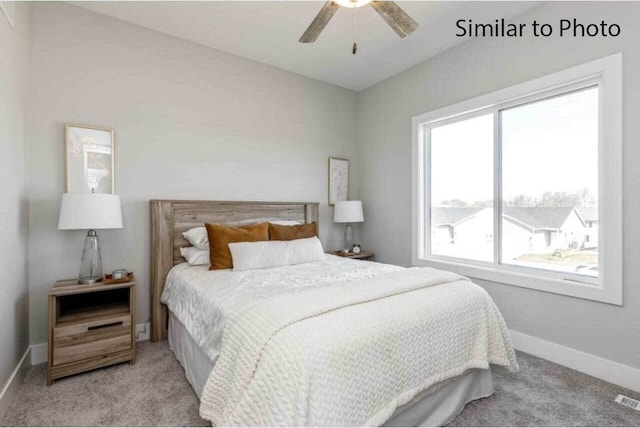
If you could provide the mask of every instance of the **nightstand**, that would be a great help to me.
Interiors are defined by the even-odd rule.
[[[127,361],[131,364],[135,364],[136,356],[135,329],[135,281],[113,284],[98,283],[89,285],[78,284],[77,280],[57,281],[49,293],[49,329],[47,385],[51,385],[59,378],[102,367]]]
[[[375,253],[365,251],[361,251],[361,252],[357,254],[352,252],[346,253],[341,252],[343,251],[335,251],[331,253],[329,253],[335,255],[352,259],[368,260],[372,260],[374,258],[375,254]]]

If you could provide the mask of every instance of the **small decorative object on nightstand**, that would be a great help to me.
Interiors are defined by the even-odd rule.
[[[351,252],[345,252],[341,250],[337,251],[335,251],[331,253],[331,254],[352,259],[368,260],[371,261],[375,257],[375,253],[365,251],[361,250],[359,253]]]
[[[135,364],[136,356],[135,329],[135,280],[107,285],[102,283],[87,285],[79,284],[77,280],[57,281],[49,293],[49,329],[47,385],[51,385],[59,378],[110,365],[127,361],[131,364]]]

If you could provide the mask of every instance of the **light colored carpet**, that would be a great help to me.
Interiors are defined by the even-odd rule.
[[[640,393],[630,391],[618,386],[525,353],[516,352],[521,371],[512,374],[500,367],[492,367],[495,393],[490,397],[469,403],[462,412],[449,426],[640,426],[640,412],[620,405],[613,401],[618,394],[624,394],[640,400]]]
[[[143,342],[139,344],[138,361],[133,367],[127,363],[60,380],[48,389],[46,385],[46,365],[32,367],[2,423],[11,426],[190,426],[205,425],[205,421],[198,417],[198,399],[185,379],[181,367],[168,349],[166,342],[156,343]],[[509,373],[499,368],[494,368],[495,394],[491,397],[470,403],[449,426],[640,426],[640,412],[620,406],[612,401],[618,393],[624,393],[638,399],[640,395],[569,369],[523,353],[518,353],[521,372]]]
[[[139,342],[138,346],[137,361],[133,366],[126,363],[88,372],[78,375],[60,379],[50,387],[46,387],[46,364],[34,366],[29,371],[2,423],[9,426],[204,426],[207,422],[199,418],[197,397],[184,377],[184,372],[165,342]]]

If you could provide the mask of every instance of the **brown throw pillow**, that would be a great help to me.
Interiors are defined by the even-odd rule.
[[[314,223],[300,225],[286,226],[269,223],[269,239],[277,241],[286,241],[298,239],[308,238],[316,236],[317,230],[315,221]]]
[[[268,223],[265,222],[241,227],[234,227],[217,224],[205,223],[208,236],[210,248],[210,270],[233,268],[231,255],[228,244],[230,243],[264,241],[268,240]]]

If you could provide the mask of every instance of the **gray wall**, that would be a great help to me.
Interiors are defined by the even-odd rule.
[[[358,97],[358,163],[363,166],[359,174],[360,195],[365,204],[366,214],[362,240],[366,247],[375,250],[379,261],[404,265],[411,264],[411,116],[423,113],[621,51],[624,56],[623,144],[624,160],[623,182],[624,196],[623,222],[624,238],[624,306],[620,307],[511,286],[478,281],[491,295],[503,313],[511,329],[635,367],[640,368],[640,263],[640,169],[637,165],[640,161],[640,56],[640,3],[586,3],[562,2],[545,4],[518,18],[516,22],[529,22],[534,19],[556,25],[561,18],[574,18],[587,23],[605,21],[622,25],[622,36],[617,38],[576,39],[568,38],[479,39],[460,45],[360,93]]]
[[[333,226],[327,200],[327,159],[331,154],[349,157],[356,173],[356,93],[178,39],[62,3],[33,3],[31,10],[31,62],[30,133],[32,160],[30,167],[30,241],[31,343],[46,342],[46,293],[56,279],[77,277],[85,231],[57,231],[59,206],[64,187],[63,127],[66,122],[99,125],[116,129],[116,190],[123,202],[124,229],[100,231],[104,271],[125,267],[135,271],[138,281],[138,324],[149,318],[149,198],[229,200],[320,201],[320,235],[327,248],[338,247],[341,231]]]
[[[26,156],[27,150],[26,113],[29,38],[28,4],[17,2],[15,28],[11,26],[0,11],[0,182],[5,183],[0,189],[0,229],[2,236],[0,243],[0,273],[2,277],[0,304],[0,325],[2,329],[0,335],[0,389],[2,389],[29,345],[27,266],[28,210],[26,179]]]
[[[122,196],[125,229],[101,232],[105,271],[121,266],[135,270],[139,280],[138,323],[148,319],[149,233],[147,200],[153,198],[188,198],[254,200],[298,200],[321,201],[321,236],[327,248],[339,247],[341,230],[330,224],[331,211],[326,205],[327,156],[340,155],[352,158],[352,194],[365,202],[366,223],[359,225],[363,247],[376,251],[379,261],[409,266],[411,259],[411,117],[419,114],[623,50],[624,54],[624,155],[625,305],[618,307],[500,284],[481,282],[499,305],[511,329],[640,368],[640,292],[633,281],[640,276],[638,261],[640,238],[640,171],[634,166],[640,158],[640,146],[634,143],[640,136],[640,53],[635,46],[640,36],[640,5],[636,3],[556,3],[543,5],[517,20],[523,22],[535,19],[556,23],[559,18],[574,17],[586,22],[612,21],[622,25],[622,36],[615,39],[500,39],[472,40],[358,94],[60,3],[32,3],[30,130],[30,240],[31,343],[46,342],[46,293],[54,280],[77,275],[83,232],[56,231],[60,197],[64,190],[63,124],[71,122],[108,126],[116,129],[116,192]],[[14,307],[24,298],[24,289],[18,286]],[[24,276],[19,262],[6,265]],[[27,308],[20,306],[16,319],[23,318]],[[17,229],[25,240],[25,221]],[[7,352],[19,353],[20,346],[10,346]],[[22,163],[8,162],[11,169]],[[5,190],[20,193],[19,187]]]

